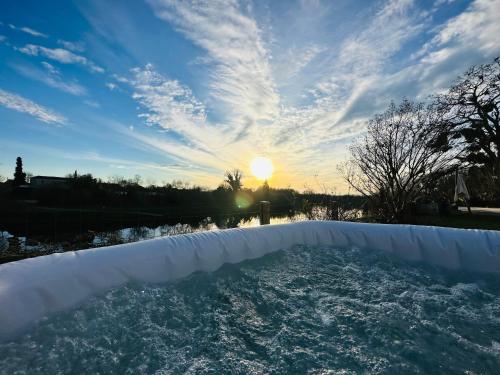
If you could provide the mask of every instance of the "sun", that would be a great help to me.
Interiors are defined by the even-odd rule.
[[[273,171],[273,165],[271,160],[265,157],[255,157],[251,162],[250,166],[252,174],[259,180],[265,180],[269,179],[272,175]]]

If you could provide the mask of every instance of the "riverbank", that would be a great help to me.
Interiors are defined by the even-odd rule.
[[[139,241],[158,237],[212,230],[259,225],[258,215],[251,211],[241,211],[227,214],[221,213],[213,215],[175,215],[177,209],[161,214],[159,209],[145,210],[122,210],[114,208],[88,208],[84,209],[44,207],[30,207],[23,212],[19,211],[10,216],[2,215],[0,230],[0,263],[4,263],[59,252],[72,251]],[[407,224],[475,229],[500,230],[500,215],[483,214],[481,210],[475,210],[472,215],[461,211],[445,216],[416,216]],[[284,212],[274,214],[271,219],[271,223],[285,223],[312,219],[301,212],[288,210]],[[355,221],[370,222],[369,218],[361,217]],[[313,219],[322,219],[320,216]],[[9,221],[10,225],[4,223]]]

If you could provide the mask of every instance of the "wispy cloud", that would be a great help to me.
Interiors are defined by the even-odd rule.
[[[468,7],[466,11],[457,16],[446,23],[435,37],[430,44],[439,46],[446,45],[453,42],[460,42],[461,47],[471,47],[475,46],[484,51],[498,50],[499,46],[498,39],[498,35],[500,35],[500,22],[498,22],[498,16],[500,13],[500,2],[496,0],[476,0]]]
[[[174,60],[182,65],[171,69],[169,57],[162,50],[148,51],[153,40],[142,43],[142,18],[126,7],[114,7],[97,1],[85,8],[84,14],[92,25],[86,41],[107,65],[119,64],[120,69],[98,84],[121,94],[120,100],[128,93],[137,105],[137,114],[146,127],[137,126],[137,120],[125,119],[113,129],[122,142],[160,160],[174,160],[178,173],[205,181],[217,181],[224,169],[238,167],[248,172],[249,159],[261,153],[275,160],[277,171],[273,184],[291,184],[300,189],[306,179],[339,183],[334,165],[345,158],[347,143],[365,131],[366,121],[393,101],[405,97],[422,99],[449,86],[451,80],[471,65],[488,61],[500,52],[498,15],[500,11],[500,0],[471,0],[461,3],[450,0],[439,0],[428,6],[414,0],[381,0],[364,2],[362,6],[354,2],[297,1],[286,5],[248,0],[181,1],[163,0],[148,0],[156,17],[168,23],[162,31],[157,21],[143,28],[189,46],[188,53],[179,53]],[[59,49],[30,44],[20,49],[25,54],[39,56],[66,64],[77,64],[98,72],[104,71],[85,57],[83,44],[59,39]],[[44,63],[43,78],[30,76],[54,87],[64,83],[59,89],[77,91],[70,81],[59,79],[58,64]],[[131,164],[117,160],[106,160],[112,166],[127,166]],[[161,171],[166,164],[152,162],[150,166]],[[124,65],[140,67],[126,71]],[[105,127],[111,120],[107,118],[101,122]]]
[[[48,123],[63,124],[67,121],[65,117],[53,111],[30,100],[16,94],[0,89],[0,105],[13,110],[30,115],[34,117],[43,122]]]
[[[90,60],[83,56],[74,53],[65,49],[59,48],[54,48],[54,49],[32,44],[28,44],[23,47],[17,49],[21,52],[28,55],[37,56],[43,56],[50,59],[57,61],[63,64],[79,64],[84,66],[88,68],[91,72],[104,73],[104,69],[98,66]]]
[[[170,129],[181,130],[192,125],[200,127],[204,124],[206,117],[204,105],[195,99],[190,89],[175,80],[168,80],[156,72],[150,63],[144,69],[136,68],[132,70],[135,76],[132,81],[135,91],[132,97],[140,102],[144,107],[148,109],[148,112],[141,115],[148,123],[161,125],[164,129]]]
[[[323,63],[317,65],[321,69],[311,89],[305,91],[305,105],[283,106],[279,118],[265,133],[270,142],[268,149],[278,151],[277,156],[284,155],[287,161],[287,166],[299,178],[306,179],[313,174],[320,176],[325,181],[339,181],[332,163],[339,162],[339,156],[345,153],[345,144],[354,137],[364,131],[365,121],[376,111],[387,105],[388,101],[365,101],[363,95],[374,87],[382,76],[392,56],[420,30],[418,15],[412,15],[410,11],[413,5],[411,1],[389,1],[376,8],[373,15],[363,28],[352,33],[335,45],[326,46],[327,51],[322,57]]]
[[[339,51],[332,64],[326,80],[320,81],[316,85],[317,104],[323,107],[326,105],[335,110],[328,119],[333,125],[342,120],[346,120],[345,116],[352,113],[352,109],[356,110],[362,95],[375,85],[389,63],[391,58],[402,46],[406,42],[417,35],[422,26],[422,20],[418,13],[411,13],[413,5],[413,0],[390,0],[376,10],[375,15],[370,22],[358,33],[354,33],[341,43]],[[378,109],[371,105],[367,112]]]
[[[95,108],[99,108],[101,107],[99,102],[92,100],[84,100],[84,104],[85,104],[91,107]]]
[[[419,28],[416,21],[407,15],[413,3],[406,0],[390,1],[378,9],[375,16],[365,29],[343,41],[335,58],[315,84],[311,103],[299,107],[280,105],[279,91],[275,83],[275,76],[281,82],[296,78],[311,61],[331,46],[308,45],[288,50],[290,62],[286,68],[278,68],[287,60],[285,56],[273,62],[263,40],[263,33],[247,8],[243,8],[236,1],[219,1],[201,4],[194,2],[176,3],[164,0],[151,0],[156,15],[172,24],[183,34],[207,52],[204,62],[210,70],[209,81],[211,104],[220,103],[225,111],[221,123],[208,123],[203,112],[199,115],[186,110],[201,107],[199,102],[192,102],[191,91],[187,97],[173,95],[172,92],[186,93],[186,89],[179,91],[178,83],[161,86],[162,90],[147,90],[150,96],[154,91],[154,97],[147,101],[141,96],[134,97],[152,113],[144,116],[148,122],[171,127],[201,150],[216,150],[220,161],[246,169],[251,154],[262,153],[283,162],[282,168],[293,172],[298,179],[307,177],[314,171],[332,171],[331,160],[324,155],[332,155],[332,145],[350,138],[363,131],[359,116],[347,119],[346,115],[364,91],[370,87],[384,69],[384,64]],[[217,162],[213,166],[221,168],[221,163]],[[332,179],[332,172],[328,172],[328,180]],[[171,114],[184,116],[170,118]]]
[[[143,111],[139,116],[149,125],[156,125],[171,132],[188,144],[188,146],[177,147],[173,153],[191,161],[195,159],[205,165],[220,165],[218,160],[219,156],[214,152],[223,148],[225,140],[224,131],[227,127],[213,125],[207,122],[204,105],[196,99],[189,88],[175,80],[170,80],[155,71],[153,65],[149,64],[143,68],[136,68],[132,70],[133,76],[128,81],[133,89],[132,97],[140,104]],[[139,139],[153,146],[165,150],[174,150],[173,144],[162,142],[149,141],[145,139]],[[139,135],[134,135],[138,140]]]
[[[278,84],[285,86],[292,83],[294,78],[318,55],[326,50],[325,46],[320,46],[313,43],[304,47],[298,47],[296,46],[287,48],[285,53],[279,56],[277,60],[273,62],[272,70]]]
[[[117,89],[118,86],[114,83],[110,82],[106,82],[105,85],[108,89],[112,91],[116,89]]]
[[[183,164],[171,163],[140,162],[133,160],[111,156],[95,151],[86,150],[77,152],[73,150],[66,150],[59,148],[50,147],[39,144],[21,142],[10,139],[8,140],[0,139],[0,146],[5,147],[14,147],[20,150],[27,150],[59,160],[63,159],[68,160],[81,161],[85,161],[107,165],[112,168],[134,170],[134,172],[145,171],[151,171],[156,174],[159,172],[167,172],[171,175],[178,175],[178,178],[185,177],[187,171],[187,174],[198,181],[208,180],[208,183],[213,183],[211,176],[195,168],[186,171],[186,165]]]
[[[70,81],[62,77],[60,71],[55,67],[49,63],[45,62],[41,62],[44,69],[40,69],[30,65],[18,64],[13,65],[14,70],[20,74],[31,79],[41,82],[49,86],[76,96],[81,96],[87,93],[86,89],[76,81]]]
[[[21,27],[20,30],[24,32],[32,35],[37,37],[48,38],[48,35],[45,34],[32,29],[27,27]]]
[[[210,173],[231,167],[238,167],[248,171],[248,159],[260,153],[275,159],[283,179],[295,183],[315,175],[322,181],[339,182],[334,165],[345,157],[347,143],[364,131],[367,120],[391,101],[407,96],[421,98],[423,93],[431,94],[466,67],[457,57],[466,52],[471,56],[490,54],[500,46],[495,37],[500,31],[494,15],[498,13],[498,1],[476,0],[461,15],[437,26],[432,15],[442,7],[450,6],[447,0],[429,10],[413,0],[392,0],[373,2],[366,8],[362,24],[339,37],[331,30],[331,38],[325,34],[325,19],[336,11],[336,5],[306,4],[297,8],[297,13],[287,15],[293,18],[300,18],[305,8],[311,8],[307,15],[308,38],[295,38],[292,44],[288,35],[273,34],[272,28],[257,20],[254,4],[225,0],[202,3],[194,1],[149,0],[157,17],[164,20],[201,49],[202,53],[194,58],[197,70],[202,66],[206,73],[202,91],[197,85],[192,89],[182,82],[161,74],[151,65],[134,69],[130,77],[122,77],[121,83],[132,87],[133,97],[140,105],[140,117],[150,126],[156,127],[163,132],[156,137],[124,128],[122,132],[150,151],[175,157],[181,162],[200,166]],[[410,57],[405,48],[410,45],[413,51],[428,41],[421,54]],[[297,90],[294,100],[287,100],[291,90]],[[321,18],[316,30],[315,17]],[[202,92],[202,101],[196,94]]]
[[[75,52],[84,52],[85,50],[85,46],[83,42],[79,41],[68,41],[60,39],[56,42],[61,45],[66,49]]]
[[[28,27],[18,27],[12,24],[9,24],[9,27],[14,30],[18,30],[36,37],[47,38],[48,38],[48,35],[33,29]]]
[[[434,28],[429,40],[425,43],[411,56],[409,64],[400,70],[383,77],[375,94],[385,93],[396,98],[405,95],[409,97],[416,97],[421,100],[425,100],[428,95],[434,94],[446,89],[457,76],[461,74],[471,65],[490,61],[500,54],[500,44],[496,35],[500,34],[500,28],[496,15],[500,10],[500,2],[487,0],[476,0],[469,5],[465,11]]]
[[[42,61],[41,63],[44,68],[51,74],[56,75],[60,75],[60,71],[56,67],[49,63],[45,61]]]
[[[320,150],[332,158],[346,155],[345,141],[364,131],[368,119],[386,107],[391,100],[399,101],[404,97],[425,100],[431,95],[449,87],[450,83],[470,65],[488,61],[500,53],[500,44],[496,37],[500,32],[496,15],[500,10],[500,1],[476,0],[465,11],[431,30],[426,29],[432,17],[418,9],[417,5],[411,1],[387,1],[376,12],[370,23],[366,24],[361,32],[353,34],[341,43],[338,54],[332,61],[330,73],[325,69],[326,79],[316,83],[312,92],[314,99],[313,104],[303,108],[289,109],[288,115],[281,118],[285,125],[275,139],[298,151],[302,147],[301,155],[308,155],[308,159],[315,170],[322,170],[321,165],[327,168],[317,157],[318,153],[311,153],[311,149]],[[402,55],[395,61],[394,56],[400,53],[409,42],[418,45],[415,40],[429,38],[429,42],[424,44],[421,51],[410,58]],[[306,137],[301,136],[303,127],[289,126],[290,119],[307,127]],[[303,170],[303,162],[298,161],[298,169]],[[335,146],[336,139],[341,142]],[[326,141],[317,142],[318,138]]]
[[[150,1],[158,17],[169,22],[187,37],[206,51],[210,60],[210,65],[215,68],[211,73],[209,84],[213,100],[222,104],[228,121],[233,123],[233,130],[237,137],[247,133],[257,122],[274,120],[279,112],[279,96],[272,78],[268,58],[268,53],[261,38],[261,31],[256,23],[247,10],[243,9],[236,1],[227,0],[220,0],[203,3],[195,1],[175,2],[164,0],[155,0]]]

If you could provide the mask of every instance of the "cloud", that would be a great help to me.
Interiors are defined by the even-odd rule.
[[[292,83],[291,80],[295,78],[315,57],[326,50],[325,46],[320,46],[313,43],[305,47],[289,47],[284,54],[279,56],[279,60],[274,62],[273,67],[273,73],[276,78],[276,81],[282,85],[287,85]]]
[[[53,49],[37,45],[28,44],[23,47],[18,49],[21,52],[28,55],[37,56],[43,56],[50,59],[57,61],[63,64],[79,64],[84,66],[88,68],[91,72],[104,73],[104,69],[98,66],[94,63],[86,58],[80,55],[75,54],[72,52],[65,49],[59,48],[55,48]]]
[[[56,42],[61,45],[66,49],[75,52],[84,52],[85,50],[85,46],[83,42],[73,42],[60,39]]]
[[[468,7],[466,11],[457,16],[446,23],[432,41],[430,45],[435,45],[440,46],[459,41],[462,46],[472,47],[474,45],[484,51],[494,50],[498,50],[499,45],[498,40],[498,35],[500,35],[500,22],[498,22],[498,14],[500,14],[500,2],[496,0],[476,0]]]
[[[28,27],[16,27],[15,25],[11,24],[9,24],[9,27],[14,30],[18,30],[36,37],[47,38],[48,38],[48,35],[33,29]]]
[[[469,5],[463,12],[439,25],[433,29],[429,39],[416,52],[411,55],[409,64],[396,72],[384,76],[379,80],[377,89],[373,90],[372,97],[391,96],[395,99],[405,96],[425,101],[429,95],[435,94],[447,89],[456,77],[460,75],[471,65],[489,62],[495,57],[500,55],[500,44],[495,36],[500,33],[500,29],[496,15],[500,10],[500,1],[476,0]]]
[[[197,2],[174,3],[166,0],[152,0],[151,3],[158,17],[167,21],[186,37],[206,51],[206,58],[197,58],[198,63],[205,64],[210,78],[208,82],[211,110],[218,109],[224,113],[219,123],[208,121],[205,115],[206,109],[193,97],[192,92],[177,82],[166,83],[157,77],[150,66],[146,75],[152,77],[146,91],[147,100],[136,92],[134,97],[148,112],[142,114],[149,124],[156,124],[179,133],[183,142],[191,142],[197,150],[204,152],[215,150],[218,158],[210,165],[218,169],[234,166],[248,171],[248,161],[257,154],[264,154],[281,163],[281,171],[287,171],[295,176],[295,181],[308,178],[315,171],[331,181],[337,177],[331,158],[341,154],[347,141],[364,130],[363,120],[370,114],[349,115],[364,91],[369,89],[384,70],[384,64],[407,41],[421,29],[416,20],[408,15],[413,3],[409,1],[390,1],[377,8],[374,16],[358,33],[353,33],[338,46],[311,43],[286,49],[285,55],[273,60],[264,40],[263,31],[252,17],[251,11],[234,1],[218,1],[201,4]],[[287,105],[281,103],[280,92],[275,83],[277,78],[281,86],[288,80],[302,80],[301,75],[308,73],[306,66],[323,54],[331,57],[331,62],[323,62],[322,69],[317,75],[320,79],[309,94],[311,98],[306,105]],[[206,165],[208,156],[188,154],[190,161]],[[141,140],[161,148],[156,140]],[[285,39],[273,43],[288,43]],[[338,51],[333,58],[331,50]],[[197,112],[194,108],[203,108]]]
[[[417,35],[423,26],[421,17],[411,12],[414,5],[412,0],[389,0],[376,13],[371,23],[366,26],[361,32],[349,38],[343,42],[339,56],[339,61],[338,66],[361,77],[378,72],[383,68],[384,64],[394,53],[398,51],[404,42]]]
[[[48,38],[48,35],[45,34],[32,29],[27,27],[21,27],[20,30],[24,32],[32,35],[38,37]]]
[[[318,128],[318,134],[326,128],[325,136],[339,131],[347,136],[363,131],[368,119],[378,112],[383,111],[391,100],[398,101],[405,97],[421,100],[427,100],[428,96],[446,89],[456,77],[462,73],[471,65],[488,61],[500,53],[500,45],[496,37],[500,32],[496,15],[500,10],[500,1],[478,0],[471,3],[465,11],[428,31],[426,28],[431,17],[427,18],[411,1],[389,1],[378,11],[370,24],[366,25],[365,30],[343,41],[329,80],[317,82],[313,93],[316,100],[310,110],[319,114],[317,120],[308,120],[309,127]],[[428,38],[429,42],[424,42],[420,50],[408,57],[400,54],[398,60],[394,60],[393,56],[400,53],[405,44],[424,36]],[[325,108],[325,112],[321,115],[321,107]]]
[[[156,125],[163,129],[170,131],[188,143],[189,147],[182,147],[182,152],[178,152],[177,155],[182,154],[188,159],[192,156],[203,164],[207,164],[206,158],[214,159],[218,157],[213,153],[214,149],[218,150],[224,147],[226,139],[224,132],[227,128],[222,126],[212,125],[206,121],[206,113],[204,105],[195,98],[191,90],[177,81],[168,79],[155,71],[153,65],[149,64],[142,68],[136,68],[132,70],[133,77],[128,80],[133,89],[132,97],[140,104],[143,111],[139,116],[149,125]],[[172,149],[172,145],[162,143],[160,148],[167,149]],[[151,141],[148,145],[158,147],[159,143]],[[208,163],[213,166],[213,163]]]
[[[435,21],[444,19],[435,15],[441,8],[455,6],[447,1],[426,10],[415,0],[390,0],[373,2],[363,9],[359,23],[345,22],[332,29],[325,20],[334,18],[341,7],[336,4],[306,4],[287,11],[286,17],[300,20],[305,9],[309,9],[304,26],[308,37],[292,37],[286,33],[275,33],[263,15],[275,11],[268,7],[227,0],[209,2],[156,0],[149,0],[156,15],[201,49],[201,53],[193,58],[197,70],[203,66],[205,74],[202,86],[189,87],[180,81],[161,74],[151,65],[134,69],[131,77],[122,77],[122,84],[132,86],[133,97],[140,105],[140,116],[148,126],[162,132],[155,135],[145,135],[137,129],[132,131],[126,127],[121,131],[146,150],[176,158],[181,162],[199,166],[209,173],[218,173],[225,168],[238,167],[248,172],[248,162],[254,155],[265,154],[277,163],[277,177],[295,185],[316,175],[321,182],[341,183],[334,166],[346,157],[346,144],[365,131],[367,121],[376,113],[384,110],[391,101],[407,97],[420,99],[441,89],[472,63],[483,62],[500,48],[496,37],[500,31],[494,16],[499,13],[498,1],[478,0],[471,3],[463,13],[440,24]]]
[[[304,168],[304,158],[326,162],[321,149],[316,147],[325,140],[324,133],[319,137],[300,126],[309,122],[317,115],[314,111],[290,109],[280,114],[280,124],[269,124],[268,130],[260,129],[261,134],[249,133],[248,137],[235,141],[229,131],[230,125],[211,122],[207,120],[205,106],[194,97],[191,90],[177,81],[166,78],[155,71],[151,64],[141,69],[137,68],[132,71],[134,75],[129,81],[134,89],[133,98],[138,101],[143,110],[140,116],[151,126],[156,126],[170,131],[161,135],[151,136],[138,132],[133,132],[124,126],[116,129],[121,133],[134,140],[133,145],[139,145],[149,152],[154,152],[160,155],[168,155],[184,163],[197,166],[212,174],[212,182],[227,168],[236,167],[247,171],[249,160],[262,153],[276,160],[286,160],[286,165],[282,165],[282,169],[293,168],[296,180],[304,178],[311,169]],[[278,145],[278,138],[280,126],[298,131]],[[330,134],[329,140],[345,138],[345,134]],[[261,141],[262,134],[270,134],[263,137],[265,142]],[[305,174],[299,173],[301,167]]]
[[[32,66],[15,64],[13,68],[20,74],[31,79],[41,82],[49,86],[76,96],[86,95],[87,91],[82,85],[75,81],[70,81],[66,79],[63,79],[58,69],[46,62],[42,62],[43,70]]]
[[[112,75],[113,79],[114,79],[118,82],[128,84],[130,83],[129,79],[125,77],[115,74]]]
[[[210,75],[209,85],[212,99],[223,106],[223,113],[233,124],[232,130],[235,136],[248,132],[256,123],[270,121],[277,117],[279,110],[279,96],[272,78],[268,58],[268,53],[261,38],[261,31],[255,21],[248,12],[241,8],[236,1],[217,0],[204,3],[195,1],[173,2],[166,0],[152,0],[150,3],[158,17],[167,21],[207,53],[214,68]]]
[[[423,45],[421,49],[414,54],[416,58],[421,58],[422,62],[435,64],[444,62],[450,58],[454,58],[454,54],[463,51],[467,51],[473,56],[496,56],[500,50],[500,46],[497,36],[500,31],[500,27],[497,16],[500,11],[500,2],[495,0],[475,0],[460,14],[448,20],[435,29],[433,38],[428,42]]]
[[[110,82],[106,82],[105,85],[108,89],[112,91],[116,89],[118,86],[114,83]]]
[[[0,35],[0,43],[6,42],[7,41],[7,37],[3,35]]]
[[[413,5],[411,1],[388,1],[374,10],[374,15],[370,17],[370,22],[364,24],[359,31],[349,33],[347,38],[341,40],[337,47],[329,46],[330,56],[327,61],[319,65],[322,69],[319,80],[313,84],[313,89],[306,92],[310,104],[284,107],[272,130],[267,132],[267,138],[275,140],[272,146],[289,149],[291,164],[305,175],[313,168],[319,171],[331,168],[328,155],[335,155],[344,144],[348,140],[364,131],[365,120],[378,109],[382,108],[386,104],[378,102],[363,102],[363,95],[373,88],[393,55],[409,40],[416,35],[421,28],[419,16],[411,17],[409,13]],[[294,155],[300,155],[304,158],[298,158]]]
[[[84,100],[84,104],[85,104],[91,107],[95,108],[99,108],[101,107],[99,103],[99,102],[92,100]]]
[[[206,117],[205,109],[203,104],[195,99],[190,89],[175,80],[168,80],[156,72],[150,63],[144,69],[136,68],[131,71],[135,74],[133,84],[135,91],[132,97],[144,106],[149,111],[141,115],[147,123],[158,124],[165,129],[172,129],[181,130],[186,127],[195,126],[199,127],[204,124]]]
[[[96,151],[79,150],[79,153],[72,149],[65,150],[60,148],[55,148],[42,145],[40,143],[34,144],[12,140],[0,139],[0,146],[5,147],[13,147],[17,149],[28,150],[33,153],[42,155],[46,158],[47,156],[60,161],[61,159],[77,161],[86,161],[96,163],[104,164],[113,168],[126,169],[136,172],[141,171],[152,171],[156,177],[160,171],[167,172],[171,175],[182,177],[186,175],[191,176],[198,181],[213,177],[195,168],[191,169],[187,168],[185,164],[169,163],[142,162],[109,156]]]
[[[63,124],[67,121],[65,117],[30,100],[16,94],[0,89],[0,105],[5,107],[19,112],[28,114],[34,117],[43,122],[48,123]]]
[[[390,62],[393,55],[409,40],[417,35],[423,26],[421,17],[416,13],[410,13],[414,6],[412,0],[390,0],[376,10],[370,22],[363,27],[359,32],[353,33],[341,42],[338,55],[334,59],[326,79],[317,83],[313,92],[318,102],[342,108],[338,113],[337,121],[342,119],[356,103],[356,98],[373,85]]]
[[[55,75],[60,75],[60,73],[59,69],[58,69],[51,64],[45,61],[44,61],[40,63],[42,64],[42,65],[50,74]]]
[[[500,1],[473,0],[465,7],[447,0],[442,0],[428,7],[414,0],[382,0],[367,2],[364,6],[346,7],[337,2],[302,1],[283,7],[270,3],[231,0],[193,1],[148,0],[156,16],[167,23],[166,32],[176,31],[196,54],[191,54],[182,69],[171,70],[154,54],[143,54],[146,47],[132,42],[138,22],[125,8],[113,22],[100,17],[101,35],[112,34],[112,41],[130,53],[138,67],[119,75],[111,74],[103,83],[108,89],[129,92],[137,105],[139,117],[146,126],[116,125],[117,136],[135,148],[158,157],[172,159],[180,166],[179,171],[193,177],[217,181],[225,169],[236,167],[248,172],[249,159],[264,154],[275,161],[277,173],[272,185],[292,184],[298,187],[315,176],[320,181],[335,184],[340,182],[334,165],[345,158],[348,143],[365,131],[367,121],[376,113],[384,110],[390,101],[405,97],[422,99],[449,86],[450,81],[472,64],[487,62],[500,51],[498,14]],[[91,66],[86,58],[74,52],[83,52],[83,45],[59,40],[61,48],[53,49],[32,45],[23,46],[23,52],[66,63]],[[57,68],[44,62],[44,73],[55,80],[58,74]],[[111,165],[127,166],[123,162],[107,160]],[[118,32],[120,23],[126,26],[127,33]],[[159,163],[153,167],[162,170],[163,164]],[[147,64],[150,57],[156,65]],[[448,16],[460,11],[455,17]]]

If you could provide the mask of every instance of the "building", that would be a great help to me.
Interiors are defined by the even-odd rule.
[[[30,186],[33,188],[37,188],[53,186],[55,185],[60,186],[65,186],[69,183],[69,179],[64,177],[44,176],[35,176],[30,178]]]

